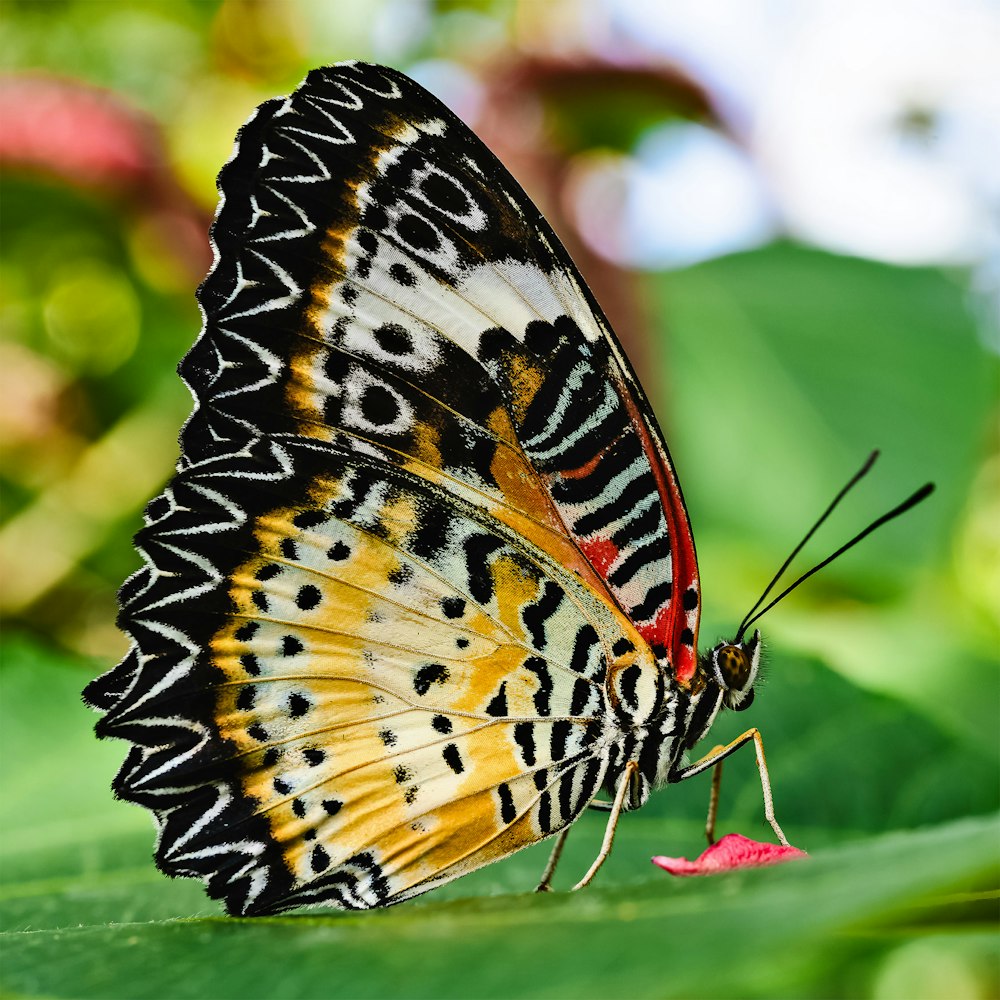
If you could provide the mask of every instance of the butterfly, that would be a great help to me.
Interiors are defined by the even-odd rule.
[[[408,899],[556,834],[560,839],[589,805],[612,813],[604,845],[584,884],[606,857],[619,814],[641,807],[653,789],[705,771],[750,740],[757,746],[767,817],[782,844],[756,729],[691,765],[684,762],[720,711],[749,707],[761,658],[758,631],[696,655],[701,595],[690,522],[668,450],[639,382],[603,314],[551,228],[500,162],[454,114],[411,79],[387,67],[350,62],[313,71],[290,97],[264,102],[238,134],[235,152],[219,176],[220,205],[211,231],[216,261],[199,291],[204,329],[178,369],[195,398],[173,480],[148,506],[136,543],[145,565],[121,587],[119,624],[133,642],[121,664],[89,685],[84,697],[104,713],[96,731],[133,744],[113,785],[117,796],[151,809],[159,826],[156,861],[167,874],[196,877],[235,914],[260,914],[322,904],[358,910]]]

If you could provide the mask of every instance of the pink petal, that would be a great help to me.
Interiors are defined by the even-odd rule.
[[[776,864],[808,856],[806,852],[791,846],[754,841],[738,834],[727,834],[703,852],[695,862],[684,858],[675,858],[660,856],[651,859],[654,864],[671,874],[678,876],[708,875],[741,868],[758,867]]]

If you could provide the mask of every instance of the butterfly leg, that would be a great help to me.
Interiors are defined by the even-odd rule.
[[[710,846],[715,843],[715,829],[720,795],[723,761],[719,760],[714,766],[713,771],[708,812],[705,830],[707,841]]]
[[[737,750],[752,740],[754,744],[757,764],[761,782],[766,818],[781,844],[788,846],[788,842],[775,817],[771,787],[761,735],[755,727],[724,746],[715,748],[703,758],[676,773],[672,780],[679,781],[692,777],[718,765]],[[717,781],[721,781],[721,773],[713,778],[713,796],[710,800],[709,816],[705,831],[710,834],[710,843],[714,838],[714,828],[715,818],[713,806],[717,809],[718,795],[716,787]]]
[[[546,892],[551,891],[551,881],[562,853],[565,842],[571,826],[567,826],[557,834],[553,848],[540,880],[534,891],[539,892]]]
[[[628,761],[625,766],[610,813],[608,822],[599,854],[583,878],[573,887],[573,891],[583,888],[590,883],[611,852],[618,821],[622,810],[625,798],[631,785],[633,776],[638,770],[638,763],[634,761]]]

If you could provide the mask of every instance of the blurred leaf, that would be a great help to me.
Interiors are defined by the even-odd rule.
[[[16,4],[5,4],[4,19],[6,65],[12,68],[34,70],[42,66],[57,69],[63,76],[79,78],[129,94],[132,99],[149,107],[168,108],[175,96],[193,87],[192,78],[199,71],[204,72],[204,34],[222,0],[171,0],[170,4],[126,0],[104,4],[81,0],[63,0],[57,3],[28,1]]]
[[[995,393],[995,364],[988,361],[967,308],[965,290],[936,270],[899,268],[787,245],[777,245],[656,277],[651,286],[656,298],[663,354],[657,375],[669,399],[671,443],[696,527],[723,522],[774,541],[774,566],[874,447],[882,448],[883,460],[839,517],[844,538],[928,479],[936,481],[939,492],[898,527],[875,536],[833,572],[851,564],[874,574],[888,565],[916,565],[942,549],[974,474]]]
[[[529,71],[528,78],[544,97],[550,114],[550,124],[562,150],[570,152],[609,149],[625,153],[631,152],[644,132],[670,121],[712,121],[713,111],[708,96],[694,80],[674,70],[614,70],[604,65],[555,61],[551,64],[530,64],[537,78]]]
[[[985,889],[995,875],[997,824],[993,818],[966,820],[836,844],[860,830],[933,821],[988,806],[997,773],[897,703],[864,694],[818,666],[800,664],[777,675],[757,702],[770,707],[756,719],[766,730],[779,813],[793,841],[812,851],[811,861],[714,879],[674,881],[648,864],[653,853],[697,854],[708,781],[663,790],[641,813],[623,819],[614,854],[593,888],[581,894],[528,895],[549,847],[542,844],[412,903],[383,912],[239,920],[222,918],[195,882],[160,877],[149,858],[154,837],[143,809],[111,803],[106,783],[123,756],[124,744],[97,742],[77,692],[88,677],[82,663],[22,643],[6,650],[0,705],[0,754],[6,765],[0,797],[0,908],[4,918],[2,988],[17,995],[60,997],[351,997],[853,996],[863,994],[882,968],[892,982],[939,949],[978,983],[989,971],[991,909]],[[724,781],[726,826],[736,813],[759,830],[759,787],[749,753]],[[601,837],[604,818],[588,814],[571,836],[557,883],[565,887],[586,868]],[[947,927],[949,938],[915,957],[891,958],[901,938]]]
[[[191,406],[190,395],[173,371],[201,325],[192,288],[181,296],[166,295],[151,287],[136,272],[127,246],[120,206],[57,185],[20,178],[5,178],[2,241],[7,253],[3,277],[13,300],[5,361],[29,405],[18,406],[18,394],[8,392],[4,401],[21,419],[23,439],[0,477],[6,500],[3,525],[27,512],[30,523],[52,523],[42,559],[34,551],[41,533],[24,530],[14,548],[32,561],[27,567],[7,554],[8,585],[14,591],[47,562],[63,567],[48,576],[28,607],[15,602],[17,613],[36,630],[58,641],[107,648],[100,620],[111,620],[115,588],[139,563],[127,540],[141,524],[139,512],[150,494],[167,478],[176,459],[176,432]],[[132,446],[124,464],[112,452],[115,444]],[[169,254],[162,241],[158,247],[161,260]],[[36,368],[54,384],[50,390]],[[102,454],[111,464],[96,462]]]
[[[815,653],[855,679],[905,697],[984,746],[995,747],[995,711],[998,677],[995,634],[985,632],[965,592],[968,572],[952,547],[978,468],[996,397],[997,362],[980,343],[961,283],[936,269],[899,268],[788,245],[777,245],[651,278],[648,285],[656,311],[660,344],[655,374],[668,404],[659,407],[691,515],[705,596],[703,639],[731,631],[785,556],[873,448],[882,448],[882,459],[801,555],[791,573],[802,572],[928,479],[937,483],[935,495],[830,566],[763,619],[764,634],[804,653]]]
[[[647,883],[630,888],[596,887],[582,895],[520,895],[411,904],[384,912],[237,920],[209,918],[95,925],[6,936],[5,986],[24,995],[103,997],[504,997],[860,996],[846,959],[860,959],[876,967],[907,925],[918,920],[926,930],[949,926],[953,940],[965,940],[976,958],[996,950],[987,933],[993,916],[987,888],[995,874],[996,822],[968,821],[919,833],[891,835],[836,850],[779,869],[681,883],[652,868]]]
[[[995,754],[941,731],[932,722],[898,701],[863,690],[818,663],[778,652],[771,653],[752,708],[743,714],[723,713],[697,751],[703,755],[713,744],[731,741],[752,725],[763,734],[779,820],[792,842],[809,850],[813,830],[825,840],[833,831],[838,839],[859,833],[921,826],[973,814],[989,813],[999,808],[1000,769]],[[748,748],[727,761],[722,787],[721,818],[725,829],[737,829],[750,837],[766,834],[753,752]],[[708,788],[694,779],[652,797],[644,810],[668,816],[700,817],[704,811]]]

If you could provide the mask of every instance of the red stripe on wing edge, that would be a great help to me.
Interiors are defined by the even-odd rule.
[[[697,645],[700,614],[700,592],[698,605],[691,612],[683,613],[682,596],[690,586],[700,590],[695,546],[686,507],[668,452],[659,437],[652,432],[627,384],[619,384],[620,395],[627,409],[632,424],[638,434],[657,484],[657,489],[661,499],[671,543],[672,591],[671,599],[659,611],[652,623],[635,627],[650,645],[661,644],[667,649],[677,682],[686,686],[694,676],[697,664]],[[681,634],[686,627],[692,630],[692,644],[688,646],[680,643]]]

